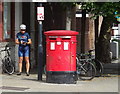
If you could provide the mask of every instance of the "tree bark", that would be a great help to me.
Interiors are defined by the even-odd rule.
[[[97,45],[98,35],[99,29],[98,31],[99,25],[99,17],[97,17],[94,21],[95,34],[95,52],[96,54],[94,55],[98,56],[97,53]]]
[[[81,23],[82,21],[81,26],[82,24],[81,29],[81,53],[85,53],[85,37],[86,25],[86,10],[82,10],[82,19]]]
[[[112,20],[108,18],[111,18],[109,17],[103,17],[103,21],[101,27],[100,36],[99,36],[97,41],[96,44],[96,58],[102,62],[105,63],[111,63],[110,54],[110,45],[111,33],[110,35],[111,30]]]
[[[76,6],[73,6],[71,10],[71,30],[76,31]]]

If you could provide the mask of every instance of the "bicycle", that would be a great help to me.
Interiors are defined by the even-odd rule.
[[[92,62],[91,64],[91,59],[80,59],[80,55],[77,54],[76,59],[76,78],[77,76],[76,81],[79,77],[81,80],[91,80],[95,77],[96,73],[96,68]],[[45,65],[43,70],[45,75],[46,75],[46,65]]]
[[[8,51],[12,48],[10,48],[7,46],[6,45],[5,49],[0,51],[0,54],[5,51],[8,53],[3,57],[5,58],[1,58],[2,62],[2,72],[8,73],[10,75],[14,73],[15,69],[12,59],[10,57],[10,52]]]
[[[77,79],[86,80],[91,80],[95,77],[96,73],[96,68],[92,62],[91,64],[92,60],[93,59],[81,59],[81,56],[84,56],[84,54],[78,54],[77,52],[76,57],[76,65],[77,75]]]
[[[95,54],[93,55],[92,53],[96,50],[89,50],[88,53],[89,58],[91,58],[93,62],[95,62],[96,69],[100,77],[101,76],[102,76],[104,70],[103,65],[103,63],[97,59],[95,58]]]

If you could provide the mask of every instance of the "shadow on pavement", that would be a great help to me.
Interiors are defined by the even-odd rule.
[[[103,67],[104,67],[104,71],[103,74],[113,74],[120,75],[120,63],[107,63],[109,64],[104,64]]]

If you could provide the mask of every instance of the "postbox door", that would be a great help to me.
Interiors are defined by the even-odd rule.
[[[62,43],[57,42],[56,45],[57,48],[56,49],[57,56],[56,61],[57,61],[56,64],[56,68],[55,66],[56,70],[61,71],[70,71],[70,46],[69,42],[60,42]]]
[[[48,47],[47,50],[48,50],[47,54],[48,52],[47,57],[47,71],[70,71],[71,67],[71,63],[69,62],[71,62],[70,58],[71,60],[71,54],[70,50],[71,52],[70,41],[69,42],[70,38],[69,40],[67,39],[63,41],[62,42],[62,37],[61,39],[60,37],[61,41],[51,41],[48,43]]]

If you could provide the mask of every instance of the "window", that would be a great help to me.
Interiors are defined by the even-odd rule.
[[[0,41],[4,42],[5,41],[14,41],[15,39],[15,2],[2,2],[0,6],[1,8],[1,12],[0,12],[2,15],[1,20],[2,18],[1,22],[2,20],[2,24],[0,24],[1,29],[0,30],[1,31],[0,34]]]
[[[3,39],[10,39],[11,37],[11,23],[10,25],[11,21],[11,6],[10,2],[4,2],[3,7],[4,5],[3,12],[3,31],[4,31],[3,35]]]

